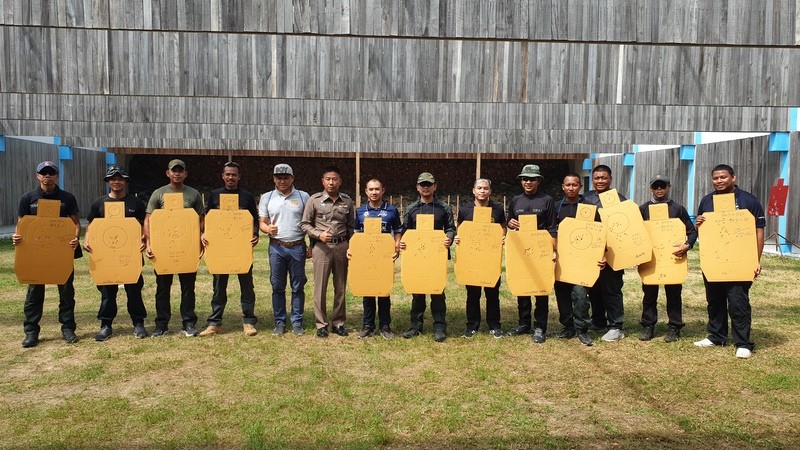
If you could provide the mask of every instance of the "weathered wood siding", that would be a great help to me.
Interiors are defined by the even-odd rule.
[[[554,104],[633,105],[796,106],[800,95],[800,85],[792,82],[800,77],[800,48],[651,46],[590,43],[495,41],[449,41],[366,37],[122,31],[3,26],[0,35],[0,58],[5,69],[0,74],[3,92],[79,94],[108,94],[121,96],[271,98],[361,101],[531,103]],[[593,122],[570,124],[570,128],[613,129],[614,111],[608,109]],[[660,122],[671,120],[668,108],[662,117],[648,117],[636,129],[660,129]],[[537,128],[537,117],[516,117],[527,122]],[[697,119],[689,117],[682,119],[688,124]],[[215,107],[225,113],[223,102]],[[584,122],[594,119],[576,117]]]
[[[669,178],[672,186],[670,195],[673,200],[690,209],[686,204],[686,190],[688,174],[688,162],[680,160],[680,148],[669,149],[641,152],[635,153],[635,170],[633,183],[635,187],[633,199],[637,204],[641,204],[651,199],[652,195],[649,185],[650,180],[658,174]],[[689,211],[691,216],[693,212]]]
[[[769,136],[760,137],[696,146],[695,184],[696,199],[690,214],[696,214],[698,204],[702,197],[714,191],[711,181],[711,174],[713,167],[719,164],[726,164],[732,167],[736,173],[738,187],[752,194],[759,200],[766,210],[770,188],[777,180],[780,174],[780,155],[776,152],[769,152]],[[767,217],[767,230],[777,229],[777,224],[774,218]]]
[[[790,150],[789,154],[790,162],[790,179],[785,181],[789,186],[789,192],[786,212],[787,228],[785,237],[796,244],[800,245],[800,133],[794,132],[790,134]],[[793,248],[793,252],[800,252],[800,248]]]
[[[58,145],[5,137],[6,151],[0,153],[0,179],[4,180],[0,186],[0,225],[14,225],[17,220],[17,209],[21,195],[38,187],[38,181],[36,177],[36,166],[41,162],[47,160],[59,163],[59,147]],[[62,170],[59,176],[59,186],[74,194],[78,202],[81,217],[86,217],[92,202],[105,192],[105,184],[102,179],[106,171],[105,153],[92,150],[74,148],[73,159],[62,161]]]
[[[308,33],[312,34],[456,38],[490,38],[518,40],[595,41],[625,42],[781,46],[798,44],[795,18],[800,7],[793,0],[592,0],[510,0],[496,1],[474,0],[323,0],[213,0],[207,1],[173,0],[100,1],[96,0],[0,0],[0,24],[57,27],[198,31],[207,32]]]
[[[630,184],[632,183],[632,168],[624,166],[624,156],[621,154],[600,157],[593,159],[593,167],[600,165],[606,165],[612,170],[612,179],[611,188],[616,190],[621,194],[627,198],[629,193]],[[590,173],[588,185],[584,186],[584,190],[587,191],[594,189],[591,183],[591,175]]]

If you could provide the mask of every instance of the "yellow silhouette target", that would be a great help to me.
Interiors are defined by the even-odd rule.
[[[37,216],[27,215],[21,218],[17,226],[17,233],[22,236],[22,240],[15,246],[15,255],[14,268],[18,281],[23,284],[34,284],[38,285],[55,284],[65,284],[73,270],[74,251],[69,243],[75,236],[76,229],[72,219],[59,217],[60,209],[60,200],[39,199],[37,206]]]
[[[155,210],[150,217],[150,245],[154,256],[151,260],[154,268],[158,274],[175,274],[196,272],[199,263],[200,253],[200,239],[199,218],[194,208],[183,208],[183,193],[165,193],[164,198],[164,208]]]
[[[496,285],[501,273],[503,238],[503,230],[500,224],[491,222],[491,208],[475,206],[472,221],[464,221],[458,228],[458,234],[460,242],[456,249],[456,258],[454,266],[455,275],[458,283],[464,285],[491,287]]]
[[[698,228],[699,237],[701,241],[700,250],[700,264],[702,272],[708,280],[713,282],[732,281],[752,281],[759,263],[758,258],[755,219],[748,210],[735,210],[734,193],[713,195],[714,211],[702,213],[706,220]]]
[[[238,194],[220,194],[220,208],[210,210],[205,219],[205,236],[208,243],[205,248],[204,259],[210,274],[242,274],[248,272],[253,262],[253,247],[251,243],[253,236],[253,218],[248,210],[239,209]]]
[[[351,238],[349,248],[351,255],[348,271],[348,282],[353,296],[389,296],[393,287],[394,279],[394,261],[395,243],[390,233],[381,233],[381,218],[366,218],[364,222],[364,233],[355,233]]]
[[[606,257],[609,265],[615,270],[620,270],[650,261],[652,254],[652,244],[638,206],[634,202],[627,200],[620,202],[616,188],[599,194],[603,207],[599,211],[602,222],[606,225],[607,233],[607,250]]]
[[[411,294],[440,294],[444,291],[447,280],[447,248],[442,244],[446,236],[443,230],[433,230],[434,215],[430,214],[417,214],[416,219],[417,229],[406,230],[402,239],[406,246],[402,254],[401,263],[401,281],[405,292]]]
[[[87,234],[91,238],[90,243],[92,251],[89,255],[89,270],[95,284],[102,285],[132,284],[137,282],[142,270],[141,242],[142,234],[141,224],[133,217],[125,217],[124,202],[105,202],[104,207],[104,217],[93,220],[89,226]]]
[[[532,214],[519,216],[520,227],[518,231],[509,231],[506,236],[506,280],[511,294],[515,296],[534,296],[548,295],[554,286],[555,277],[553,257],[553,239],[548,231],[537,229],[537,216]]]
[[[649,212],[650,220],[643,222],[653,245],[653,251],[651,261],[638,265],[638,272],[644,285],[682,284],[686,279],[688,272],[688,258],[678,258],[673,254],[679,246],[686,242],[686,228],[683,222],[677,218],[668,218],[668,207],[666,203],[649,205]]]
[[[557,245],[557,258],[555,272],[555,279],[564,282],[589,287],[593,286],[599,276],[600,270],[596,262],[603,260],[606,244],[606,229],[603,223],[594,221],[597,206],[579,203],[575,218],[565,218],[559,225]]]

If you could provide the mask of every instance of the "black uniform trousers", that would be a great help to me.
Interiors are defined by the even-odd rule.
[[[584,332],[588,330],[590,320],[589,313],[590,303],[586,287],[558,281],[556,281],[554,288],[559,314],[559,321],[565,329]]]
[[[431,300],[430,304],[433,321],[433,327],[434,331],[439,330],[446,333],[446,298],[444,293],[440,294],[430,294]],[[412,302],[410,316],[410,327],[420,332],[423,330],[423,319],[426,306],[426,294],[412,294]]]
[[[535,296],[535,306],[532,302],[531,296],[521,296],[517,297],[518,303],[519,326],[531,328],[531,312],[533,308],[533,323],[535,328],[540,328],[544,331],[547,331],[547,326],[549,311],[548,296]]]
[[[664,285],[666,297],[666,308],[668,319],[668,325],[673,328],[680,329],[684,327],[684,323],[682,320],[682,299],[681,294],[682,288],[682,284]],[[646,285],[642,284],[643,298],[643,307],[641,321],[641,326],[655,326],[658,321],[657,301],[659,289],[659,285]]]
[[[728,315],[730,315],[733,341],[737,348],[742,347],[752,351],[755,345],[750,339],[752,314],[749,296],[749,292],[752,282],[708,282],[704,275],[704,282],[706,291],[707,307],[709,319],[707,327],[708,339],[718,345],[724,345],[728,338]]]
[[[146,316],[146,310],[142,296],[142,290],[144,282],[141,274],[136,283],[126,284],[124,286],[127,298],[127,310],[134,325],[143,323]],[[111,326],[118,313],[117,296],[119,288],[118,285],[103,285],[97,287],[101,295],[101,301],[97,316],[102,325]]]
[[[38,334],[40,331],[39,323],[43,314],[43,310],[45,289],[45,285],[29,285],[27,291],[26,298],[24,304],[24,332]],[[61,330],[76,330],[76,325],[74,314],[75,303],[74,294],[75,292],[73,284],[74,278],[74,270],[63,285],[58,285],[59,301],[59,310],[58,315],[61,326]]]
[[[208,325],[221,325],[224,312],[228,300],[227,295],[227,288],[230,275],[226,274],[213,275],[213,291],[211,303],[212,311],[207,321]],[[252,265],[247,273],[237,275],[240,287],[240,300],[242,312],[243,323],[255,325],[257,322],[257,318],[254,313],[255,303],[255,297],[252,270]]]
[[[624,311],[622,291],[624,270],[614,270],[607,264],[600,272],[598,279],[589,291],[589,295],[592,309],[591,320],[593,324],[599,328],[622,329],[624,320]]]
[[[482,289],[486,297],[486,320],[489,330],[500,329],[501,325],[500,320],[500,302],[499,295],[500,279],[498,278],[496,285],[492,287],[486,287],[466,285],[467,294],[466,301],[466,315],[467,321],[466,328],[470,330],[479,330],[481,319],[480,303],[481,293]]]
[[[363,326],[375,330],[376,301],[376,297],[363,297]],[[380,328],[391,324],[391,316],[390,312],[391,302],[390,297],[377,297],[377,310]]]
[[[167,329],[171,316],[170,293],[173,280],[173,274],[160,275],[154,271],[156,276],[156,298],[155,302],[156,310],[156,315],[155,324],[158,329]],[[182,320],[182,325],[184,328],[188,325],[196,326],[197,318],[195,311],[196,300],[195,295],[195,290],[196,272],[188,273],[178,274],[181,290],[180,312]]]

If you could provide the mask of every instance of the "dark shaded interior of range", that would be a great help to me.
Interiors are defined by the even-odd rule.
[[[475,159],[408,159],[360,158],[362,200],[365,183],[374,177],[382,180],[386,189],[386,197],[392,196],[394,203],[398,204],[401,195],[405,204],[417,199],[415,183],[420,172],[431,172],[437,180],[437,195],[444,200],[450,194],[451,203],[455,203],[455,197],[460,196],[462,202],[469,198],[475,177],[477,163]],[[240,186],[258,196],[263,193],[274,189],[272,170],[276,164],[285,163],[292,167],[295,175],[295,187],[313,194],[322,190],[321,177],[323,168],[332,164],[341,170],[343,180],[341,191],[353,197],[355,189],[355,158],[266,157],[253,157],[239,157],[232,159],[241,165],[241,177]],[[207,195],[212,190],[223,186],[221,175],[223,164],[228,161],[227,156],[206,156],[130,155],[127,163],[131,179],[129,190],[146,201],[153,190],[168,183],[166,172],[168,162],[175,157],[187,163],[188,175],[186,184]],[[481,176],[492,181],[493,199],[501,202],[504,195],[509,199],[523,191],[516,178],[525,164],[538,164],[545,178],[539,189],[557,199],[563,196],[560,185],[564,175],[573,168],[573,160],[539,160],[481,160]]]

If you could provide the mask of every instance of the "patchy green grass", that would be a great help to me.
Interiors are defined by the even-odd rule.
[[[135,340],[120,291],[120,313],[109,342],[94,342],[99,295],[89,277],[86,259],[76,261],[77,321],[82,342],[69,347],[60,340],[55,287],[47,287],[41,346],[22,350],[22,304],[26,290],[13,276],[13,248],[0,239],[0,446],[4,448],[432,448],[709,448],[796,448],[800,443],[800,312],[797,277],[800,261],[764,256],[764,274],[752,287],[754,356],[749,360],[736,360],[732,346],[700,350],[691,343],[705,336],[705,303],[696,250],[690,254],[691,272],[684,289],[685,327],[681,341],[664,344],[665,314],[662,302],[656,340],[638,341],[641,289],[635,270],[625,275],[626,337],[622,342],[583,347],[575,340],[548,339],[544,345],[534,345],[527,336],[496,340],[484,332],[470,340],[459,338],[465,324],[464,289],[451,280],[447,288],[449,336],[444,344],[434,344],[426,315],[426,334],[412,340],[357,339],[362,310],[360,299],[348,298],[348,337],[314,338],[311,284],[307,285],[306,336],[271,336],[272,316],[265,245],[258,247],[255,268],[260,335],[249,339],[240,331],[237,284],[233,279],[223,334],[209,338],[186,338],[175,333],[162,338]],[[393,327],[398,333],[408,327],[410,296],[403,294],[398,280],[393,297]],[[211,277],[201,265],[197,286],[199,324],[210,313]],[[516,300],[503,288],[502,316],[506,330],[516,324]],[[149,264],[145,269],[148,328],[152,327],[155,282]],[[550,334],[559,331],[555,302],[551,299]],[[177,282],[173,289],[173,311],[177,315]]]

